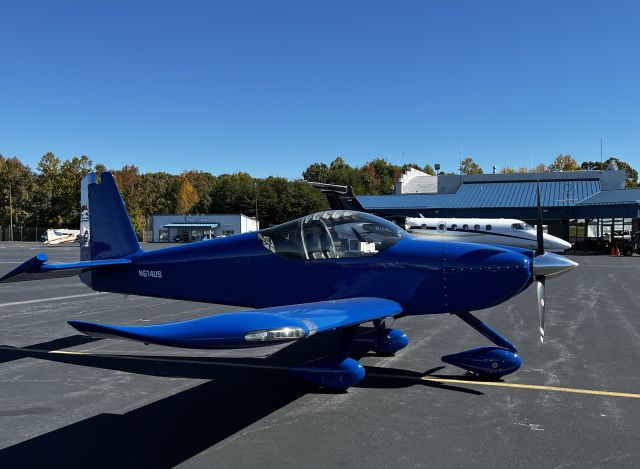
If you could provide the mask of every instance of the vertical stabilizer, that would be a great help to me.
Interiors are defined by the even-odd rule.
[[[101,176],[101,183],[97,183],[95,173],[91,173],[83,178],[81,185],[81,260],[94,260],[120,258],[139,251],[139,243],[125,206],[113,177],[111,173],[103,172]]]

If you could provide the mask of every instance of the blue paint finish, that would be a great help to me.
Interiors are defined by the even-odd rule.
[[[77,330],[93,337],[121,338],[169,346],[204,349],[257,347],[273,345],[275,342],[247,342],[244,337],[250,332],[281,328],[302,328],[305,332],[306,336],[355,325],[378,318],[396,315],[402,311],[402,307],[393,301],[375,298],[358,298],[262,309],[258,311],[243,311],[219,314],[193,320],[142,326],[124,326],[97,324],[78,321],[68,321]]]
[[[23,277],[25,273],[26,274],[39,270],[42,265],[48,260],[46,253],[42,252],[24,262],[0,278],[0,283],[8,283],[14,281],[21,281],[19,277]]]
[[[96,268],[110,267],[131,264],[130,259],[113,259],[73,262],[75,263],[47,264],[47,257],[46,253],[40,253],[26,261],[2,277],[0,279],[0,283],[7,283],[32,279],[45,278],[56,278],[74,276],[84,271]]]
[[[457,316],[484,336],[500,347],[508,349],[512,352],[517,353],[518,351],[515,345],[510,342],[503,336],[495,330],[468,312],[461,313],[456,313]]]
[[[409,345],[409,338],[402,330],[394,329],[390,329],[383,335],[379,337],[375,337],[372,341],[369,349],[377,353],[385,355],[389,354],[393,354]]]
[[[245,341],[244,336],[249,332],[274,328],[297,327],[304,329],[308,335],[310,329],[304,322],[286,317],[259,312],[242,312],[240,313],[227,313],[186,321],[144,326],[123,326],[98,324],[79,321],[69,321],[70,325],[79,331],[93,337],[128,339],[138,341],[168,346],[201,349],[232,348],[257,347],[275,344],[262,342],[252,343]]]
[[[140,251],[138,240],[130,220],[125,206],[113,177],[110,173],[104,172],[101,176],[101,184],[89,184],[89,205],[90,233],[91,243],[90,247],[91,259],[104,259],[121,257]]]
[[[149,252],[141,252],[131,257],[132,267],[116,271],[98,270],[93,274],[93,288],[100,291],[110,291],[259,308],[358,297],[375,297],[389,299],[404,306],[404,314],[429,314],[483,309],[502,302],[526,288],[531,281],[531,262],[529,257],[502,248],[463,243],[443,243],[405,238],[386,250],[373,256],[331,259],[306,260],[285,258],[272,253],[263,247],[255,233],[240,235]],[[464,295],[455,294],[456,290],[465,291]]]
[[[321,387],[339,389],[345,389],[354,385],[361,381],[365,376],[365,370],[357,361],[351,358],[341,358],[329,357],[315,360],[289,369],[288,373],[297,378],[304,380]]]
[[[520,368],[522,361],[519,355],[503,348],[497,347],[481,347],[454,354],[443,356],[441,359],[445,362],[478,374],[482,376],[495,377],[495,378],[515,372]]]

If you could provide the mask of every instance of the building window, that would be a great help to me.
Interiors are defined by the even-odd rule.
[[[464,230],[468,230],[469,229],[468,224],[464,224],[462,229]]]
[[[474,226],[474,230],[476,231],[480,231],[480,226],[481,225],[477,224]]]
[[[442,222],[438,224],[438,231],[442,232],[446,231],[446,223]]]
[[[451,230],[454,231],[457,229],[457,224],[452,224],[451,226]]]
[[[234,234],[236,232],[233,230],[223,230],[222,234],[224,235],[222,236],[229,236]]]
[[[486,225],[486,231],[491,231],[492,229],[492,225]]]

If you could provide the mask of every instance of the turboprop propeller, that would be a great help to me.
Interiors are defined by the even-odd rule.
[[[540,336],[541,342],[544,342],[545,304],[545,286],[546,278],[552,278],[560,275],[578,266],[578,263],[559,255],[552,253],[547,253],[544,251],[543,228],[543,215],[541,203],[539,182],[537,188],[537,248],[536,255],[533,260],[533,272],[536,283],[539,322]]]

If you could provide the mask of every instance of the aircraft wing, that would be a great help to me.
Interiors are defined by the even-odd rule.
[[[70,325],[79,331],[93,337],[126,339],[175,347],[210,349],[223,348],[243,348],[265,346],[305,338],[315,334],[355,325],[369,321],[402,313],[402,308],[396,301],[372,297],[363,297],[284,306],[219,314],[192,320],[144,326],[124,326],[100,324],[77,321],[69,321]]]
[[[86,270],[111,266],[131,263],[130,259],[114,259],[83,261],[70,263],[52,264],[47,264],[48,256],[44,253],[39,253],[0,278],[0,283],[7,283],[43,279],[75,276]]]

